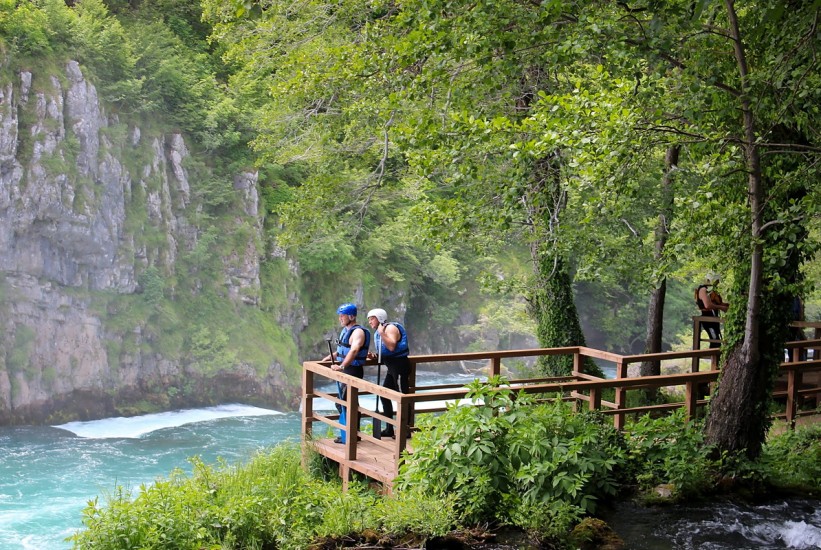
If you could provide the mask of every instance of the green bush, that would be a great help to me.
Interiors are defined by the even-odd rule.
[[[455,497],[455,503],[465,522],[474,523],[498,519],[527,528],[542,528],[559,533],[571,526],[580,515],[594,510],[596,501],[602,496],[615,494],[619,484],[618,468],[626,459],[626,450],[619,434],[596,415],[575,413],[570,406],[560,401],[536,405],[530,397],[506,389],[504,380],[497,377],[485,384],[476,381],[470,387],[468,398],[476,402],[478,406],[452,406],[441,416],[420,418],[420,432],[414,435],[414,453],[404,457],[397,485],[400,489],[414,488],[437,498]]]
[[[774,486],[786,489],[797,489],[821,495],[821,425],[816,424],[810,426],[798,428],[773,437],[764,446],[759,461],[765,480]]]
[[[629,449],[631,473],[635,478],[641,488],[648,489],[660,484],[672,485],[675,497],[696,496],[713,487],[716,464],[709,459],[709,447],[705,446],[703,434],[703,423],[695,420],[686,422],[682,408],[669,415],[661,418],[653,419],[646,415],[628,426],[625,435]]]
[[[24,55],[38,56],[48,54],[53,51],[50,39],[49,20],[45,12],[31,2],[17,2],[13,0],[1,0],[0,5],[0,34],[6,43],[10,45],[13,50]]]

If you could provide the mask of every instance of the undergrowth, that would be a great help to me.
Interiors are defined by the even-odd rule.
[[[394,498],[378,496],[361,484],[352,483],[349,491],[343,493],[339,483],[315,479],[301,467],[300,448],[289,443],[257,454],[246,465],[232,466],[223,463],[213,466],[192,458],[193,472],[190,476],[177,469],[168,478],[140,487],[137,491],[119,487],[101,503],[96,499],[86,507],[83,519],[85,529],[70,537],[76,548],[89,550],[162,549],[194,550],[239,548],[246,549],[301,549],[317,538],[346,536],[358,533],[367,528],[392,533],[412,532],[417,536],[443,536],[457,523],[450,499],[433,501],[421,495],[405,495]]]
[[[623,433],[616,432],[607,418],[597,413],[577,413],[564,402],[534,403],[530,397],[510,390],[503,379],[497,377],[488,384],[471,384],[469,397],[475,406],[452,406],[442,415],[424,415],[413,437],[414,454],[405,456],[393,496],[378,495],[362,482],[352,481],[344,494],[330,462],[313,453],[303,468],[300,446],[288,443],[258,453],[245,465],[208,465],[194,457],[190,475],[178,469],[167,478],[135,490],[119,487],[102,500],[90,501],[83,518],[85,529],[70,537],[76,548],[92,550],[159,549],[168,550],[295,549],[372,537],[376,540],[398,540],[409,537],[420,544],[464,528],[479,526],[512,526],[527,532],[529,537],[560,548],[567,544],[569,531],[584,517],[595,513],[597,504],[654,492],[662,484],[670,490],[669,500],[689,500],[713,493],[718,480],[733,478],[742,485],[779,487],[812,495],[821,494],[821,426],[813,426],[771,437],[757,462],[727,456],[711,461],[699,421],[687,422],[681,412],[660,418],[645,417],[631,423]]]

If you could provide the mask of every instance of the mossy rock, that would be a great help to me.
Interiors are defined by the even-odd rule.
[[[585,518],[575,527],[571,533],[570,538],[573,547],[582,550],[623,550],[627,547],[624,542],[610,527],[606,522],[596,518]]]

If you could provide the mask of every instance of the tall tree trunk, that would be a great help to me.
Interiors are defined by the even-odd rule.
[[[586,345],[574,300],[571,277],[567,261],[556,251],[555,242],[559,225],[559,218],[566,205],[566,198],[560,182],[558,170],[552,165],[553,159],[546,158],[535,161],[532,172],[533,181],[523,201],[526,207],[531,231],[531,257],[534,268],[535,283],[528,299],[530,311],[537,323],[537,337],[542,347],[560,347]],[[540,358],[539,367],[548,376],[568,376],[572,371],[572,357],[551,356]],[[584,368],[588,373],[601,375],[601,370],[591,361],[586,362]]]
[[[733,40],[735,55],[741,79],[741,91],[739,98],[743,121],[745,163],[748,174],[748,193],[751,218],[751,244],[750,266],[743,340],[727,352],[717,394],[712,400],[706,428],[706,440],[720,451],[737,452],[743,451],[751,458],[758,456],[769,426],[768,410],[763,404],[768,402],[773,365],[767,365],[761,359],[759,339],[763,273],[763,252],[762,233],[765,184],[762,175],[759,152],[756,142],[755,122],[748,94],[748,67],[733,0],[725,0],[730,24],[729,32]]]
[[[654,259],[656,263],[661,261],[669,233],[669,226],[672,220],[674,197],[672,182],[672,173],[677,167],[680,150],[680,146],[674,145],[668,148],[665,157],[665,171],[662,182],[661,193],[661,207],[655,232],[655,240]],[[663,317],[666,294],[667,282],[666,277],[662,277],[657,287],[651,293],[647,313],[645,353],[658,353],[662,351]],[[661,375],[660,361],[645,361],[640,364],[640,376]],[[647,390],[644,397],[647,402],[653,402],[657,396],[657,390]]]

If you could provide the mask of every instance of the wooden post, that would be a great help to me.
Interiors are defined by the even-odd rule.
[[[694,418],[697,410],[698,390],[698,384],[688,380],[685,385],[685,414],[688,421]]]
[[[403,451],[405,450],[410,434],[410,425],[408,421],[412,416],[413,403],[409,395],[407,398],[403,395],[397,405],[397,411],[396,418],[397,424],[395,428],[395,432],[396,440],[393,451],[394,471],[393,473],[394,477],[398,476],[398,470],[399,460]]]
[[[310,439],[312,433],[313,401],[312,397],[314,390],[314,373],[303,366],[303,376],[302,385],[303,389],[302,402],[302,430],[304,439]]]
[[[350,477],[351,468],[344,462],[339,464],[339,474],[342,480],[342,488],[343,492],[347,492],[349,487]]]
[[[692,350],[699,350],[700,348],[701,321],[697,317],[693,317],[693,341]],[[695,355],[692,360],[691,372],[698,372],[699,368],[699,358]]]
[[[615,399],[616,409],[619,410],[624,409],[626,405],[626,389],[622,387],[615,388]],[[622,360],[620,360],[616,365],[616,378],[621,379],[627,377],[627,365]],[[623,430],[625,425],[625,414],[622,412],[617,412],[614,417],[614,426],[619,430]]]
[[[579,374],[583,372],[583,359],[580,350],[577,349],[573,355],[573,373],[572,371],[573,376],[578,377]]]
[[[314,387],[314,373],[305,368],[303,363],[302,389],[303,387],[302,400],[302,443],[303,447],[301,455],[301,462],[304,469],[308,466],[307,460],[308,454],[305,447],[308,441],[312,436],[313,398],[308,396],[313,395]]]
[[[790,428],[794,430],[795,426],[797,407],[797,392],[799,385],[796,375],[796,369],[790,368],[787,375],[787,392],[786,415],[786,421]]]
[[[408,391],[411,395],[416,392],[416,370],[417,372],[416,364],[411,356],[410,361],[410,371],[408,377],[408,382],[409,386]],[[415,425],[415,407],[410,408],[407,416],[406,417],[406,422],[410,425]]]
[[[588,406],[589,410],[593,411],[601,409],[601,391],[597,388],[590,388],[590,400]]]
[[[501,374],[501,358],[499,356],[491,358],[490,363],[490,376],[497,376]]]
[[[351,461],[356,460],[357,452],[358,429],[360,421],[359,418],[359,388],[348,383],[347,392],[347,406],[346,430],[345,461]]]

